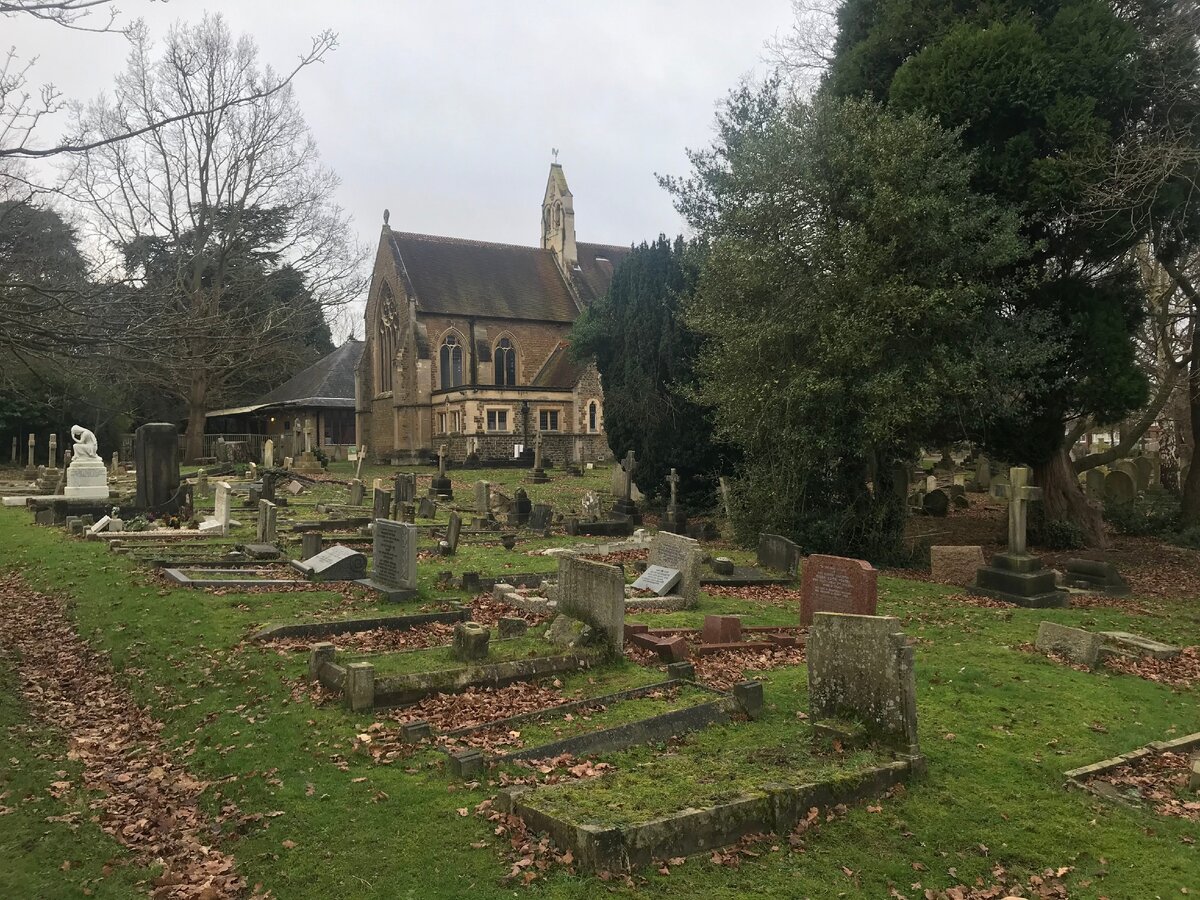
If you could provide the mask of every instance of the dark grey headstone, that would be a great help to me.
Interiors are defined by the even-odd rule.
[[[136,506],[141,509],[173,511],[165,508],[175,497],[180,483],[178,430],[175,425],[168,423],[149,423],[138,428],[135,433],[134,446],[134,462],[137,474],[136,485]]]
[[[373,496],[373,510],[372,517],[375,519],[387,519],[391,511],[391,493],[381,489],[375,489]]]
[[[431,519],[435,518],[436,514],[436,506],[433,500],[428,497],[422,497],[419,502],[416,514],[418,518]]]
[[[367,562],[365,554],[340,545],[336,545],[326,549],[309,559],[302,561],[293,561],[292,566],[314,580],[323,581],[357,580],[365,577]]]
[[[446,534],[446,540],[449,546],[449,552],[452,554],[456,552],[459,541],[462,524],[461,516],[456,512],[451,512],[450,519]]]
[[[529,527],[534,530],[543,531],[551,526],[553,514],[553,508],[549,505],[540,503],[533,506],[529,521]]]
[[[760,567],[774,571],[784,572],[793,576],[797,574],[801,557],[800,548],[792,541],[779,535],[760,533],[757,554],[757,562]]]
[[[943,517],[947,515],[950,503],[950,498],[946,491],[939,488],[926,493],[922,501],[922,508],[927,515],[938,517]]]
[[[411,473],[398,473],[395,478],[395,487],[396,499],[400,502],[411,502],[415,499],[416,489],[415,474]]]

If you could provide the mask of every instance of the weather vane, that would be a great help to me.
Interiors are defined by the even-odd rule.
[[[552,148],[553,160],[556,164],[558,159],[559,153],[559,148]]]

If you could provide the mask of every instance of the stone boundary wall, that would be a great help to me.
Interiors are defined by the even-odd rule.
[[[786,835],[814,807],[821,809],[874,797],[919,772],[921,759],[904,759],[867,770],[854,777],[796,786],[764,784],[756,791],[706,809],[690,809],[654,820],[631,825],[610,827],[572,823],[537,808],[538,790],[522,787],[499,791],[495,807],[521,818],[532,830],[547,833],[561,850],[571,850],[582,869],[597,871],[624,871],[664,858],[692,855],[732,844],[747,834],[769,832]]]

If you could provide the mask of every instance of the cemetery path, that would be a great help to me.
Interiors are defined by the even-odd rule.
[[[117,684],[108,661],[79,637],[58,598],[31,590],[17,574],[0,574],[0,594],[6,598],[6,614],[0,622],[0,645],[15,652],[21,691],[35,725],[63,733],[68,749],[65,757],[82,765],[82,784],[56,780],[47,789],[57,798],[82,790],[100,827],[132,852],[142,866],[162,865],[162,873],[147,887],[154,898],[213,900],[247,895],[246,880],[237,874],[234,857],[210,847],[217,824],[199,808],[198,801],[206,786],[173,761],[158,737],[162,726],[137,705],[131,695]],[[221,818],[238,814],[227,806]]]

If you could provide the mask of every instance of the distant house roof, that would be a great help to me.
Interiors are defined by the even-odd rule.
[[[534,387],[557,388],[574,388],[583,372],[586,364],[580,364],[573,360],[569,351],[569,343],[560,341],[536,375],[531,383]]]
[[[559,269],[553,251],[539,248],[391,231],[391,247],[398,267],[404,274],[422,312],[451,315],[572,323],[578,315],[578,306]],[[573,280],[585,306],[605,293],[612,276],[612,267],[628,252],[628,248],[578,243],[579,268]]]
[[[208,417],[236,415],[271,408],[353,408],[355,401],[355,368],[363,352],[365,341],[347,340],[334,351],[247,406],[213,411],[208,413]]]

